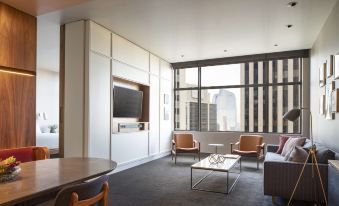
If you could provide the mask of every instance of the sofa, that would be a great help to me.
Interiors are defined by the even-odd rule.
[[[18,148],[6,149],[0,150],[0,160],[3,160],[9,157],[13,156],[17,159],[16,160],[21,162],[21,163],[34,161],[48,159],[49,157],[49,151],[47,147],[41,147],[31,146],[29,147],[24,147]]]
[[[282,197],[288,199],[290,198],[303,166],[303,163],[299,162],[294,162],[285,160],[285,157],[276,153],[279,147],[278,145],[267,145],[267,152],[265,156],[264,167],[264,194],[271,196],[273,201],[275,197]],[[293,199],[307,201],[324,203],[325,202],[319,180],[315,174],[316,181],[312,181],[312,164],[308,161],[298,187],[294,195]],[[335,159],[335,153],[324,146],[320,144],[316,143],[317,149],[317,157],[319,165],[319,169],[323,182],[326,195],[327,197],[328,179],[328,159]],[[311,145],[310,141],[307,140],[303,147],[307,152]],[[318,153],[324,153],[325,150],[326,157],[318,157]]]

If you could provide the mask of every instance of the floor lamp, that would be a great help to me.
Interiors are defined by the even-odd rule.
[[[290,206],[292,200],[300,181],[302,176],[303,176],[304,170],[307,164],[309,158],[311,157],[312,163],[313,174],[315,173],[317,174],[320,181],[322,191],[326,205],[327,206],[328,204],[326,195],[323,184],[316,157],[316,146],[313,141],[312,117],[312,116],[311,112],[309,108],[302,108],[298,109],[293,109],[284,114],[283,119],[290,121],[294,121],[298,119],[300,117],[302,110],[307,111],[309,112],[310,122],[310,135],[311,145],[312,145],[310,149],[307,157],[297,181],[292,194],[287,205]],[[314,178],[313,176],[313,180],[314,182]]]

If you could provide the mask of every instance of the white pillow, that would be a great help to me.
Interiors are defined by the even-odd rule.
[[[41,127],[41,132],[44,133],[50,133],[50,128],[49,130],[48,126],[41,126],[40,129]]]
[[[36,123],[36,134],[41,134],[42,132],[40,128],[39,122],[37,120]]]
[[[295,146],[303,146],[306,140],[306,138],[289,138],[286,142],[284,146],[281,154],[282,156],[286,156],[288,153],[289,152],[294,149]]]

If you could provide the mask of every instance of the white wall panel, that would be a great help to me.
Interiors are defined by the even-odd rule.
[[[160,62],[160,72],[161,78],[168,79],[166,80],[171,80],[172,78],[172,69],[171,64],[161,59]]]
[[[172,121],[173,123],[172,117],[173,113],[172,108],[173,99],[172,101],[172,81],[161,79],[160,86],[160,152],[165,152],[170,150],[172,135]],[[169,111],[169,118],[168,120],[164,120],[164,111],[166,107]],[[166,106],[164,103],[164,96],[166,93],[169,97],[169,102]]]
[[[106,57],[90,52],[89,60],[90,64],[88,74],[89,74],[88,87],[89,90],[87,91],[89,111],[88,122],[88,146],[87,144],[88,152],[87,156],[92,157],[103,158],[110,159],[110,139],[111,133],[110,126],[111,114],[110,110],[111,106],[111,86],[110,59]]]
[[[111,158],[119,164],[121,164],[137,160],[148,156],[148,131],[144,131],[146,132],[141,132],[123,133],[113,134],[111,138]]]
[[[113,60],[113,75],[117,77],[121,77],[121,78],[136,82],[147,85],[149,85],[149,73],[143,71],[129,66],[123,63]]]
[[[159,128],[160,124],[159,123],[160,114],[159,113],[160,104],[159,99],[160,98],[159,93],[160,91],[159,78],[151,75],[150,78],[150,121],[149,142],[149,154],[151,155],[159,153],[159,138],[160,140]]]
[[[159,76],[160,70],[160,59],[156,56],[152,54],[150,54],[150,73],[155,75]]]
[[[89,37],[90,43],[90,48],[91,50],[102,54],[109,57],[111,56],[111,32],[103,27],[91,21],[88,21],[90,28],[90,39]]]
[[[129,65],[143,70],[147,72],[149,72],[149,52],[136,45],[129,41],[115,34],[112,34],[113,53],[113,57],[114,59]]]

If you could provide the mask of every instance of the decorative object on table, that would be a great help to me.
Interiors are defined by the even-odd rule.
[[[164,94],[164,104],[167,105],[169,104],[169,95],[168,94]]]
[[[319,83],[320,87],[323,87],[326,83],[326,63],[324,63],[319,69]]]
[[[219,153],[218,152],[217,148],[218,150],[218,147],[224,147],[224,144],[220,144],[212,143],[207,145],[210,146],[215,147],[215,154]]]
[[[57,133],[57,131],[58,125],[54,124],[47,127],[50,129],[50,133]]]
[[[301,108],[299,109],[293,109],[284,114],[283,119],[294,122],[293,121],[297,120],[301,115],[301,112],[306,110],[309,112],[310,122],[310,133],[311,147],[309,148],[309,152],[307,157],[304,163],[300,174],[292,193],[287,206],[290,206],[294,195],[298,187],[300,181],[304,173],[304,170],[307,164],[309,159],[311,158],[311,162],[313,166],[313,174],[315,174],[317,174],[312,176],[312,181],[316,182],[315,176],[318,175],[317,176],[320,182],[323,197],[325,201],[326,205],[328,205],[327,200],[327,198],[319,168],[318,163],[316,156],[317,149],[315,143],[314,145],[313,137],[312,118],[312,114],[309,108]]]
[[[327,73],[326,71],[327,75],[328,78],[332,76],[333,74],[334,59],[334,55],[330,55],[330,61],[328,65],[327,66]]]
[[[337,53],[334,57],[334,79],[339,79],[339,53]]]
[[[20,162],[16,161],[16,158],[15,158],[12,156],[2,161],[0,161],[0,183],[14,180],[17,177],[21,170],[20,166]]]
[[[326,88],[326,96],[325,113],[325,118],[328,120],[333,120],[335,118],[335,114],[332,113],[332,86],[331,84],[327,84],[325,90]]]
[[[224,155],[216,154],[212,154],[210,155],[209,155],[208,159],[211,164],[215,164],[224,163],[226,158]]]
[[[332,104],[331,109],[332,107],[332,113],[334,113],[339,112],[339,89],[334,89],[336,90],[332,91]]]
[[[325,103],[326,99],[325,95],[322,94],[320,97],[319,106],[319,114],[324,115],[325,115]]]

